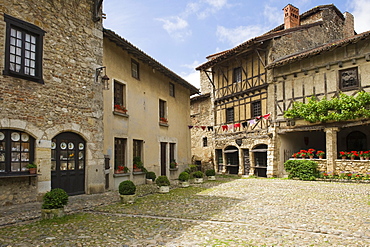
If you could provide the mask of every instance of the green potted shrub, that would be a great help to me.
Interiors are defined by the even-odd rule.
[[[147,172],[146,168],[144,166],[143,162],[141,161],[141,157],[134,157],[133,160],[133,172]]]
[[[162,193],[168,193],[169,191],[170,182],[168,178],[166,177],[168,176],[160,176],[156,179],[156,183],[159,188],[159,192]]]
[[[147,184],[151,184],[155,181],[156,177],[156,174],[153,172],[147,172],[146,175],[146,182]]]
[[[121,203],[125,204],[130,203],[134,203],[135,199],[136,186],[135,185],[132,181],[129,180],[125,180],[120,183],[118,188],[121,200]]]
[[[43,195],[43,202],[41,212],[41,218],[44,219],[50,219],[55,218],[62,217],[65,215],[64,210],[64,206],[67,205],[68,201],[68,195],[63,189],[59,188],[55,188]]]
[[[30,174],[36,174],[37,170],[37,165],[33,163],[29,163],[31,164],[27,164],[26,167],[27,168],[28,168]]]
[[[189,187],[189,181],[190,177],[189,173],[188,173],[184,171],[185,172],[182,172],[180,173],[178,178],[180,182],[180,186],[183,187]]]
[[[192,175],[194,178],[194,183],[203,183],[203,179],[204,173],[201,171],[196,171],[192,173]]]
[[[205,173],[208,178],[208,180],[216,180],[215,176],[216,174],[215,170],[213,169],[207,169]]]

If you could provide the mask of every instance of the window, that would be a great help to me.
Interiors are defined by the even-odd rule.
[[[174,84],[170,82],[169,85],[169,92],[170,96],[175,97],[175,85]]]
[[[133,140],[133,158],[138,157],[142,158],[141,159],[141,161],[143,157],[142,156],[143,141],[141,140]]]
[[[5,58],[4,75],[8,75],[27,79],[38,82],[43,83],[42,74],[42,64],[43,42],[44,31],[38,27],[34,25],[4,14],[4,19],[6,23],[6,39]]]
[[[122,168],[118,168],[120,167],[118,166],[127,167],[126,162],[126,139],[120,138],[115,138],[114,155],[114,169],[117,170],[123,170]]]
[[[168,121],[167,119],[166,108],[166,101],[162,100],[159,100],[159,118],[160,122],[165,123],[169,122]]]
[[[239,68],[234,68],[233,73],[233,83],[237,83],[242,81],[242,71],[241,67],[237,67]]]
[[[229,123],[234,121],[234,108],[227,108],[226,111],[226,122]]]
[[[131,67],[132,77],[137,78],[135,79],[139,79],[139,63],[132,59],[131,62]]]
[[[118,81],[115,80],[114,83],[114,110],[117,111],[122,111],[126,112],[127,111],[125,106],[126,106],[125,98],[126,94],[126,85],[118,82]]]
[[[28,173],[27,164],[33,163],[34,159],[34,140],[31,136],[24,132],[13,130],[0,130],[0,175],[23,173]]]
[[[251,118],[256,118],[262,115],[261,105],[261,101],[256,101],[251,104],[251,112],[252,114]]]
[[[206,141],[208,141],[206,136],[205,138],[204,136],[203,141],[203,147],[207,147],[208,146],[208,142]]]
[[[340,88],[344,90],[349,89],[357,88],[359,85],[358,75],[358,71],[357,68],[349,68],[351,69],[347,69],[339,71],[340,83]]]
[[[170,162],[176,162],[175,152],[176,150],[176,143],[170,143],[170,147],[169,145],[170,151],[169,151],[170,153]]]

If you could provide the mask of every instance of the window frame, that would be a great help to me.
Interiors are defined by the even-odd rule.
[[[158,105],[159,113],[159,120],[160,122],[164,122],[166,123],[168,122],[167,115],[167,101],[160,99],[159,100],[159,107]]]
[[[170,157],[169,158],[170,162],[176,162],[176,143],[169,143],[169,153]]]
[[[25,132],[17,130],[11,129],[0,129],[0,130],[4,135],[4,139],[0,140],[0,156],[2,156],[2,159],[0,159],[0,176],[23,175],[29,174],[28,168],[26,170],[26,165],[34,162],[35,154],[35,140],[32,136]],[[12,171],[12,166],[17,164],[19,165],[19,171]],[[16,141],[12,137],[13,133],[18,133],[18,140]],[[28,153],[28,160],[22,160],[22,155],[23,153],[25,158]],[[20,157],[20,160],[13,160],[13,157]],[[21,149],[26,147],[28,145],[28,151]],[[19,145],[19,150],[14,149],[17,147],[17,142]],[[4,166],[4,170],[2,170],[3,164]],[[23,144],[29,144],[27,145],[21,145]],[[27,139],[25,142],[25,137]]]
[[[173,97],[175,97],[175,84],[170,82],[169,83],[169,95]]]
[[[203,137],[203,147],[208,147],[208,138],[207,137]]]
[[[46,32],[40,28],[32,24],[13,17],[6,14],[4,14],[4,20],[6,24],[5,52],[5,61],[3,74],[36,82],[44,84],[43,75],[42,61],[43,59],[43,37]],[[20,66],[21,64],[20,72],[17,72],[10,69],[10,65],[11,61],[10,57],[11,53],[10,51],[11,43],[11,31],[12,29],[17,31],[21,33],[21,47],[15,46],[21,49],[20,59],[21,59]],[[35,69],[35,75],[30,75],[25,73],[24,69],[26,66],[26,57],[25,53],[26,49],[25,42],[25,35],[27,34],[35,37],[35,59],[34,57],[35,65],[33,68]]]
[[[251,102],[251,118],[256,118],[261,116],[262,114],[262,104],[261,100],[259,100]],[[258,105],[258,109],[256,108]],[[257,111],[259,112],[256,112]]]
[[[114,169],[117,170],[118,168],[118,166],[122,166],[127,167],[127,157],[126,159],[127,153],[126,155],[127,149],[127,139],[125,138],[119,138],[115,137],[114,140]]]
[[[346,91],[355,89],[359,88],[360,83],[359,80],[358,71],[358,67],[353,67],[344,69],[338,71],[339,75],[339,87],[342,91]],[[349,71],[351,70],[355,70],[356,82],[354,85],[346,86],[343,85],[343,72]]]
[[[131,73],[132,77],[138,80],[140,79],[140,69],[139,64],[136,60],[132,59],[131,60]]]
[[[228,107],[230,108],[226,108],[226,123],[230,123],[234,122],[235,118],[235,116],[234,107]]]
[[[238,83],[242,82],[242,69],[241,67],[237,67],[233,69],[233,83]]]
[[[132,153],[133,155],[132,160],[136,157],[140,157],[143,162],[143,142],[144,144],[143,140],[133,139],[132,144],[133,142]]]

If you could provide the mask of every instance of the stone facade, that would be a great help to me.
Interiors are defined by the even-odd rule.
[[[276,88],[275,72],[267,69],[269,65],[278,62],[286,57],[318,46],[354,35],[353,18],[349,13],[345,16],[333,5],[323,5],[314,8],[300,15],[296,22],[300,25],[281,25],[263,35],[247,41],[229,50],[209,56],[207,62],[197,68],[201,72],[201,76],[207,75],[209,87],[211,91],[211,103],[213,110],[215,130],[214,135],[214,160],[219,172],[243,175],[272,176],[285,176],[284,168],[281,164],[281,158],[289,152],[290,147],[295,147],[297,140],[293,138],[289,147],[286,146],[290,136],[279,135],[279,125],[275,124],[278,112],[283,108],[275,99],[290,90],[294,91],[294,96],[299,98],[303,88],[293,83],[289,85],[295,89],[290,89],[288,84],[281,83]],[[320,139],[324,133],[319,133],[310,139],[311,143]],[[285,95],[284,104],[289,105]],[[293,81],[297,74],[292,72]],[[294,62],[288,66],[295,67]],[[302,133],[296,134],[305,138]],[[286,8],[294,7],[289,4]],[[300,71],[303,75],[306,71]],[[317,86],[323,88],[322,84]],[[291,8],[296,12],[296,8]],[[307,83],[302,81],[302,85]],[[310,65],[314,68],[315,64]]]
[[[38,194],[44,193],[52,188],[53,181],[51,169],[52,149],[52,140],[59,134],[69,132],[74,133],[82,138],[86,144],[84,148],[85,154],[83,167],[80,167],[83,172],[83,191],[89,193],[104,192],[104,184],[103,128],[102,87],[94,81],[95,69],[101,66],[103,58],[103,39],[101,18],[97,18],[102,11],[95,12],[96,2],[89,0],[54,1],[46,0],[36,0],[19,1],[12,0],[3,2],[0,6],[0,48],[2,56],[0,60],[0,69],[3,73],[5,66],[4,51],[10,47],[5,47],[8,27],[5,18],[16,19],[20,21],[20,29],[29,27],[44,30],[41,65],[42,81],[36,82],[31,78],[15,76],[4,73],[0,75],[0,130],[8,131],[15,130],[30,136],[34,142],[33,159],[28,161],[38,165],[38,176],[32,178],[22,177],[25,173],[10,172],[0,173],[1,185],[1,192],[9,196],[0,200],[0,205],[36,200]],[[17,192],[14,188],[18,182],[22,192]],[[16,194],[22,194],[22,198],[15,198]],[[20,178],[6,178],[16,175]]]
[[[190,96],[198,92],[196,88],[133,45],[126,40],[110,30],[104,30],[104,63],[107,75],[111,78],[109,89],[104,91],[104,152],[110,160],[110,169],[105,172],[109,178],[109,188],[117,189],[120,182],[129,179],[136,184],[145,184],[145,173],[140,171],[136,172],[134,161],[134,157],[140,157],[146,169],[153,172],[158,176],[165,175],[172,179],[177,179],[180,172],[187,168],[191,161],[191,147],[190,132],[188,128],[190,121]],[[118,173],[119,166],[129,168],[127,172]],[[170,164],[175,160],[178,166],[171,169]]]

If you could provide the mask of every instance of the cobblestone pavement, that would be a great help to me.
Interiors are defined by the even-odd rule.
[[[194,185],[188,188],[173,188],[169,194],[148,194],[154,190],[156,186],[140,186],[138,192],[140,196],[134,204],[126,205],[119,204],[117,192],[109,192],[98,195],[87,195],[70,197],[70,202],[67,209],[70,215],[58,220],[41,221],[36,218],[40,215],[40,203],[27,204],[22,207],[1,207],[0,246],[370,246],[370,184],[315,182],[308,182],[293,180],[271,179],[238,179],[229,182],[209,181],[201,185]],[[21,219],[35,219],[30,222],[21,223]],[[22,213],[11,222],[9,215],[15,216]]]

